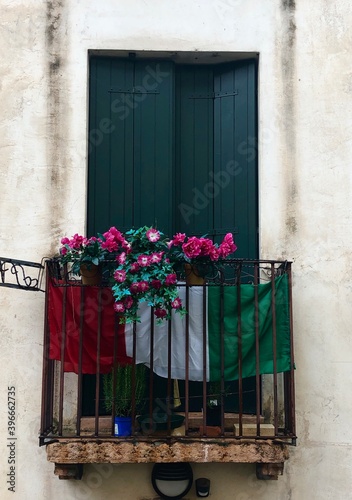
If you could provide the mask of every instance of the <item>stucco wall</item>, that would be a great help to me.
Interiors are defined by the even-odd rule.
[[[0,208],[0,255],[37,261],[56,252],[60,236],[85,230],[87,147],[87,77],[88,49],[122,50],[219,51],[259,52],[259,111],[260,235],[261,257],[294,259],[294,319],[297,373],[298,448],[292,450],[283,476],[276,482],[257,482],[251,465],[198,465],[194,467],[195,477],[206,476],[212,479],[212,497],[216,499],[350,499],[352,488],[352,400],[349,395],[352,372],[351,258],[352,138],[351,98],[352,94],[351,49],[352,6],[349,0],[200,0],[196,2],[163,0],[93,0],[89,2],[81,0],[1,0],[0,40],[2,51],[0,62],[0,171],[1,185]],[[40,408],[43,295],[0,288],[0,405],[1,409],[0,497],[26,499],[143,499],[155,497],[149,481],[151,465],[88,466],[82,482],[63,482],[54,477],[52,465],[46,462],[45,450],[37,447]],[[7,385],[15,385],[17,393],[17,463],[16,494],[7,491]]]

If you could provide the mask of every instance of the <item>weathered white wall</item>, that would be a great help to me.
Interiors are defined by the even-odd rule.
[[[220,500],[233,499],[350,499],[352,488],[352,400],[349,394],[352,377],[351,299],[352,195],[352,129],[351,102],[352,93],[351,46],[352,5],[349,0],[203,0],[197,2],[166,0],[51,0],[0,0],[0,40],[2,55],[0,61],[0,186],[0,255],[37,261],[56,252],[60,236],[84,230],[86,197],[87,97],[87,53],[89,49],[259,52],[260,216],[261,257],[294,259],[294,324],[296,336],[298,447],[292,451],[283,476],[276,482],[257,482],[251,465],[199,465],[194,467],[195,477],[206,476],[212,478],[212,497]],[[155,496],[149,482],[151,466],[88,466],[82,482],[60,482],[53,474],[53,465],[46,463],[45,450],[37,447],[40,408],[43,295],[1,288],[0,293],[0,497],[26,499],[141,499]],[[17,474],[15,495],[6,490],[7,384],[16,385],[18,409]]]

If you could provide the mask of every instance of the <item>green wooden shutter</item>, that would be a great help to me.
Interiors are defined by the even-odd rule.
[[[173,175],[173,117],[174,73],[172,63],[167,62],[133,61],[108,58],[93,58],[91,62],[89,156],[88,215],[88,233],[93,234],[115,225],[123,230],[133,227],[156,224],[162,230],[168,233],[172,231]]]
[[[213,69],[207,66],[203,67],[197,66],[182,66],[176,68],[176,137],[175,190],[176,195],[175,214],[176,230],[190,235],[194,234],[201,235],[212,230],[214,225],[213,202],[212,193],[206,190],[212,178],[208,175],[213,169]]]
[[[217,67],[214,76],[214,178],[220,187],[219,195],[214,198],[214,229],[236,227],[236,243],[238,247],[235,257],[248,258],[258,258],[257,236],[258,220],[257,181],[257,152],[255,148],[257,135],[256,128],[256,69],[254,60],[233,64],[229,64]]]
[[[184,66],[176,67],[176,144],[175,181],[176,191],[175,216],[176,230],[190,234],[213,234],[215,240],[221,240],[226,232],[235,231],[238,248],[237,257],[256,258],[258,254],[257,241],[257,155],[255,147],[256,143],[256,74],[255,61],[209,66]]]
[[[154,62],[142,63],[138,62],[135,67],[135,87],[143,90],[145,77],[147,82],[152,81],[153,88],[143,95],[140,103],[136,103],[134,114],[135,118],[134,131],[134,227],[154,224],[168,235],[172,230],[173,206],[173,144],[174,128],[173,124],[174,108],[174,72],[172,63],[164,62]],[[161,73],[157,80],[153,79],[152,75]]]

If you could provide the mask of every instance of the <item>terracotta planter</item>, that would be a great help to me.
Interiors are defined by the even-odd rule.
[[[205,278],[200,275],[197,269],[196,265],[191,265],[193,264],[185,263],[184,266],[186,282],[186,284],[190,286],[194,285],[203,286],[205,282]]]
[[[99,266],[92,264],[89,265],[89,268],[86,264],[82,264],[80,267],[80,272],[82,280],[82,284],[85,285],[100,285],[102,281],[102,268],[99,264]]]

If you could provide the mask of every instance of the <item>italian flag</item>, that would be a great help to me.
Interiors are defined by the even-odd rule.
[[[186,379],[186,342],[187,336],[189,345],[188,358],[189,381],[203,381],[203,362],[205,357],[206,365],[206,380],[211,381],[220,380],[222,357],[225,365],[225,380],[229,381],[239,379],[238,359],[239,355],[239,323],[241,332],[242,378],[256,375],[256,331],[259,336],[259,374],[274,373],[273,324],[276,323],[276,372],[290,371],[291,367],[290,328],[288,284],[288,275],[282,275],[275,279],[274,293],[271,282],[257,285],[258,299],[258,309],[255,305],[255,287],[252,283],[238,286],[211,286],[207,287],[193,286],[189,288],[189,314],[182,316],[174,312],[171,321],[171,347],[168,341],[168,321],[158,326],[154,323],[153,346],[153,371],[161,377],[168,377],[168,353],[171,348],[171,379]],[[143,363],[151,367],[151,309],[143,302],[140,307],[141,322],[136,325],[136,363]],[[127,356],[133,356],[133,324],[127,324],[124,331]],[[179,295],[186,307],[186,287],[179,287]],[[272,297],[275,293],[275,315],[272,306]],[[220,348],[222,334],[224,339],[224,349]]]

